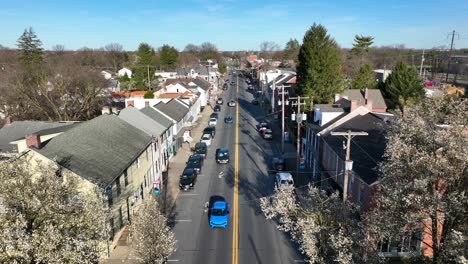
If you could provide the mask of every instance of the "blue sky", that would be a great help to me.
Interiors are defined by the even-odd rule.
[[[21,1],[2,1],[0,9],[0,44],[9,47],[15,47],[16,41],[26,27],[32,26],[47,49],[57,44],[65,45],[65,49],[77,49],[83,47],[99,48],[113,41],[122,44],[126,50],[135,50],[140,42],[146,42],[155,47],[170,44],[181,50],[189,43],[198,44],[207,41],[214,43],[220,50],[258,50],[262,41],[273,41],[283,47],[290,38],[296,38],[301,42],[305,32],[315,22],[323,24],[341,47],[351,47],[355,34],[371,35],[375,37],[375,45],[386,45],[403,44],[412,48],[429,48],[449,45],[448,33],[454,30],[460,33],[460,39],[456,38],[455,48],[468,48],[468,0],[424,1],[415,0],[359,1],[334,0],[322,1],[306,0],[302,1],[224,0],[145,0],[115,0],[111,1],[91,0],[70,1],[66,0],[23,0]]]

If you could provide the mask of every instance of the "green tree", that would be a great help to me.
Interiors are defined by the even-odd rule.
[[[290,60],[294,60],[297,64],[299,51],[300,50],[300,46],[299,42],[295,39],[290,39],[286,44],[286,46],[284,50],[284,59]]]
[[[405,115],[405,107],[412,104],[416,103],[421,100],[424,96],[424,91],[423,86],[416,70],[414,67],[409,67],[403,62],[399,62],[395,67],[392,72],[387,79],[383,87],[383,94],[390,109],[399,109]]]
[[[148,76],[150,79],[150,83],[152,76],[154,76],[155,69],[154,65],[155,61],[155,52],[153,48],[149,44],[145,43],[141,43],[136,53],[137,57],[137,62],[133,71],[135,73],[134,77],[136,84],[136,88],[142,90],[148,88]]]
[[[162,69],[167,70],[173,70],[176,68],[178,60],[179,52],[174,47],[167,45],[163,45],[160,50],[159,52],[160,58],[160,64]]]
[[[362,61],[364,54],[368,54],[370,47],[373,43],[374,38],[370,36],[356,35],[355,36],[352,50],[351,51],[355,54],[361,57],[361,64],[362,62]]]
[[[31,67],[35,65],[39,65],[43,63],[43,52],[42,43],[33,30],[31,26],[27,29],[25,29],[23,33],[17,41],[17,46],[20,51],[21,55],[19,57],[19,61],[24,65],[22,66]]]
[[[360,67],[360,68],[356,76],[351,83],[352,89],[358,89],[367,88],[372,89],[375,87],[376,83],[375,74],[372,69],[370,65],[366,64],[365,64]]]
[[[154,97],[154,92],[149,90],[150,91],[148,91],[144,94],[144,98],[147,99],[153,99]]]
[[[227,67],[226,63],[222,62],[224,63],[220,63],[219,62],[218,69],[221,74],[225,74],[227,71]]]
[[[322,25],[314,23],[312,27],[305,34],[299,53],[297,72],[298,80],[298,94],[302,96],[312,96],[314,101],[320,103],[328,103],[332,101],[335,94],[341,92],[342,88],[341,65],[341,56],[336,42],[327,34],[327,30]]]

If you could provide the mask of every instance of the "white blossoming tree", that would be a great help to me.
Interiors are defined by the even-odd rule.
[[[161,213],[157,203],[154,199],[146,199],[134,217],[130,229],[130,240],[134,251],[142,263],[163,263],[176,249],[176,241],[174,233],[170,229],[166,217]]]
[[[313,186],[309,186],[308,191],[302,192],[297,196],[293,191],[285,190],[277,190],[273,196],[269,197],[265,197],[261,199],[261,207],[267,219],[275,220],[278,228],[283,231],[290,233],[292,237],[299,245],[301,250],[308,258],[311,263],[361,263],[374,261],[372,252],[368,246],[364,228],[359,220],[359,216],[358,209],[349,202],[343,203],[337,192],[330,195]]]
[[[0,164],[0,263],[98,263],[105,252],[105,243],[107,235],[106,228],[107,215],[104,201],[97,191],[84,192],[78,192],[78,184],[75,178],[61,176],[53,166],[48,166],[40,163],[31,170],[29,159],[21,158]]]
[[[385,160],[379,165],[381,174],[379,193],[376,209],[370,220],[376,224],[374,233],[382,239],[390,239],[404,241],[402,237],[414,231],[422,232],[418,238],[422,246],[428,249],[426,253],[432,254],[431,263],[467,263],[468,215],[468,168],[468,101],[449,97],[424,100],[408,110],[405,117],[397,120],[390,126],[388,134],[388,143],[385,155]],[[407,247],[402,242],[399,247]]]

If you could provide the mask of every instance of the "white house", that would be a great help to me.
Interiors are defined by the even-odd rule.
[[[130,69],[123,67],[125,68],[123,68],[119,70],[117,75],[120,77],[122,77],[126,75],[130,78],[132,77],[132,71]]]
[[[101,74],[106,80],[110,80],[112,77],[112,73],[108,72],[110,71],[103,71],[105,70],[101,71]]]
[[[163,83],[167,81],[165,80],[172,79],[176,79],[177,77],[177,72],[173,72],[157,71],[154,75],[159,81]]]
[[[375,69],[377,70],[374,70],[376,77],[377,81],[380,82],[385,82],[385,81],[392,72],[391,70],[379,69]]]

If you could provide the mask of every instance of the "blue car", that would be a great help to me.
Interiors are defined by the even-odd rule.
[[[226,124],[232,124],[233,122],[233,118],[230,116],[229,116],[224,119],[224,120]]]
[[[221,198],[213,202],[211,208],[210,206],[209,215],[209,223],[211,228],[218,228],[216,227],[226,228],[228,227],[229,215],[229,205],[225,200],[224,198],[220,197],[218,198]]]

